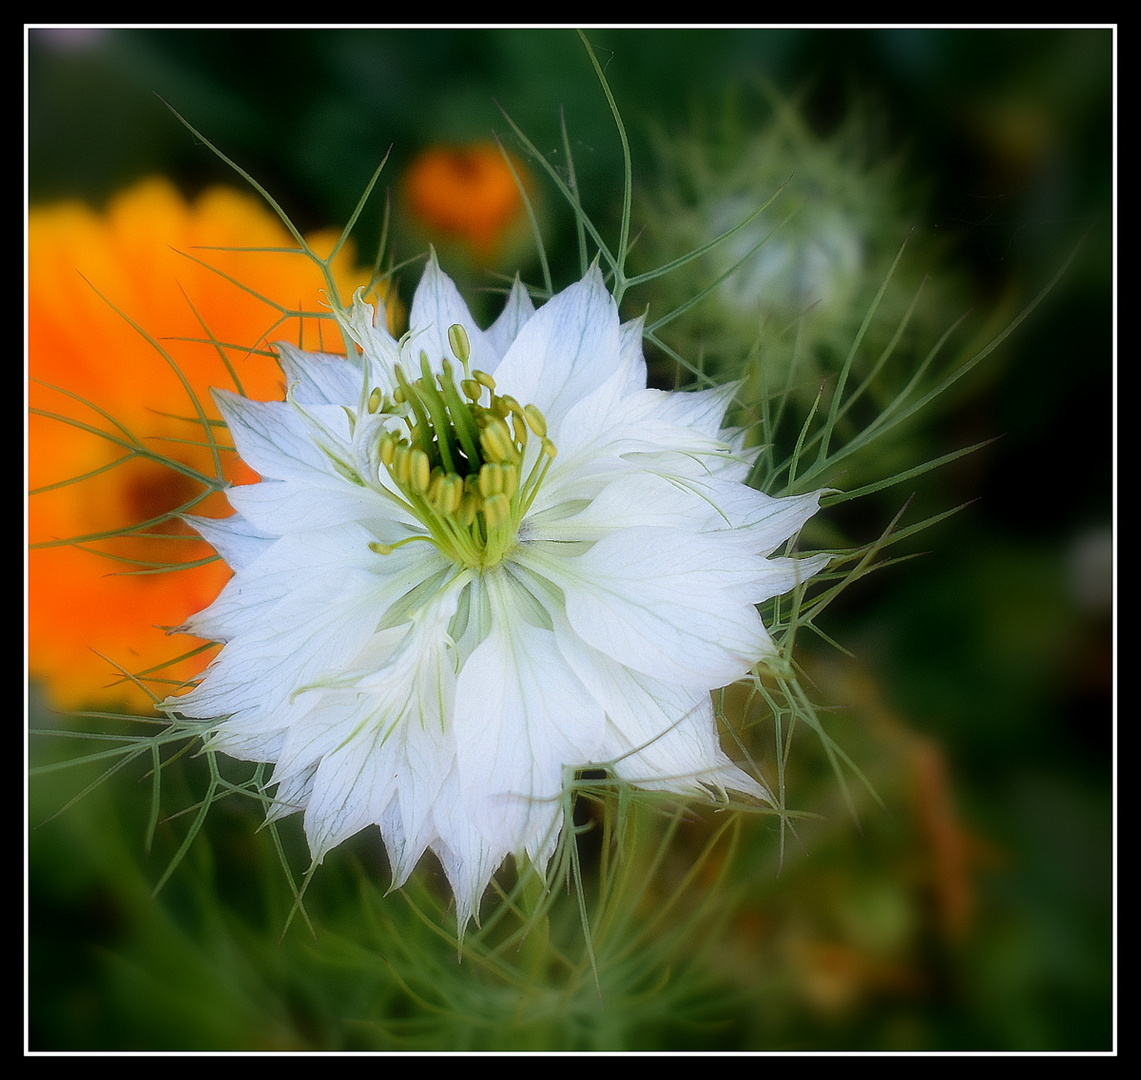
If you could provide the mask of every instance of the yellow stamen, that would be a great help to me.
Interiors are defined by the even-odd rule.
[[[379,436],[378,455],[405,501],[403,505],[421,521],[427,533],[418,535],[460,565],[480,569],[498,564],[514,548],[519,525],[530,506],[554,455],[554,446],[546,436],[546,420],[534,405],[523,407],[512,396],[495,394],[496,380],[480,370],[457,382],[452,362],[443,357],[439,374],[431,369],[427,353],[420,354],[421,377],[410,382],[398,365],[395,371],[397,391],[390,399],[375,389],[369,396],[369,407],[399,417],[408,427],[406,439],[389,430]],[[465,368],[471,345],[463,328],[455,323],[449,330],[449,345]],[[531,433],[542,439],[542,453],[534,460],[524,483],[522,469]],[[383,555],[400,545],[377,544],[371,549]],[[485,389],[488,393],[487,405],[479,404]]]
[[[511,516],[510,504],[506,496],[502,493],[495,493],[483,503],[483,511],[489,530],[494,529]]]
[[[430,461],[427,454],[418,447],[410,452],[410,478],[413,488],[419,492],[427,492],[430,481]]]
[[[523,412],[528,424],[533,432],[540,438],[545,438],[547,434],[547,428],[545,418],[541,412],[531,403],[524,407]]]
[[[448,332],[448,340],[454,354],[464,366],[466,370],[468,360],[470,356],[470,343],[464,327],[457,323],[450,326]]]

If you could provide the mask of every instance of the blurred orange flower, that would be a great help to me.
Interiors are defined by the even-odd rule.
[[[478,143],[465,146],[442,145],[428,148],[413,161],[404,178],[404,197],[413,225],[436,244],[461,246],[479,264],[487,265],[498,261],[505,249],[518,241],[520,231],[526,228],[523,199],[519,187],[520,182],[530,189],[529,174],[522,163],[513,158],[508,162],[499,146],[489,143]]]
[[[148,706],[152,698],[119,672],[147,673],[158,698],[205,666],[206,652],[163,666],[187,650],[186,639],[171,640],[164,631],[210,603],[230,573],[208,545],[176,518],[160,519],[206,493],[192,513],[225,517],[229,507],[194,474],[247,483],[255,478],[227,448],[214,456],[195,408],[217,420],[208,387],[239,385],[250,398],[281,398],[281,372],[266,351],[268,341],[285,340],[334,349],[339,338],[329,322],[284,316],[262,296],[294,311],[326,311],[324,278],[314,264],[299,254],[194,249],[203,247],[296,248],[283,226],[256,199],[228,189],[212,188],[190,205],[166,180],[149,179],[118,195],[101,215],[76,202],[30,210],[28,229],[29,498],[28,645],[30,675],[43,681],[56,708]],[[368,279],[345,250],[336,261],[336,279],[344,301]],[[126,433],[189,470],[184,475],[131,449]],[[333,233],[307,238],[319,255],[328,255],[337,239]],[[164,563],[186,564],[184,570],[156,573],[130,573]],[[128,535],[99,536],[161,519]],[[226,446],[225,430],[212,426],[216,441]],[[156,343],[178,367],[165,361]],[[122,439],[118,445],[97,432]]]

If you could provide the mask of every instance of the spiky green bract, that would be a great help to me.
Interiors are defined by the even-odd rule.
[[[682,271],[660,279],[654,289],[668,314],[656,320],[655,331],[666,326],[680,352],[693,360],[701,356],[705,372],[736,372],[751,350],[762,355],[770,393],[786,387],[812,401],[812,384],[837,369],[898,249],[918,221],[922,203],[916,183],[904,180],[898,154],[879,152],[873,110],[857,102],[827,136],[818,134],[797,103],[769,89],[736,87],[713,115],[699,116],[690,129],[657,135],[659,168],[656,182],[642,187],[637,210],[644,232],[631,257],[641,270],[665,265],[722,238]],[[901,319],[908,300],[891,298],[878,330],[866,343],[875,353]],[[944,318],[940,307],[930,297],[914,321],[929,326]],[[899,296],[908,297],[920,280],[912,274]]]
[[[235,570],[219,599],[184,629],[226,645],[195,690],[163,703],[173,715],[216,720],[207,745],[237,758],[274,764],[272,820],[301,810],[314,861],[368,825],[379,826],[399,886],[428,849],[436,853],[452,885],[461,929],[474,916],[491,876],[509,855],[544,871],[558,843],[567,770],[593,766],[643,788],[724,797],[728,788],[765,801],[767,789],[732,763],[718,745],[709,691],[742,677],[776,650],[755,606],[801,585],[827,564],[829,556],[771,557],[817,509],[819,491],[778,501],[746,485],[751,465],[737,432],[721,430],[732,387],[687,394],[647,389],[639,319],[624,325],[596,269],[536,310],[520,286],[487,332],[475,325],[453,284],[431,259],[412,303],[410,332],[398,341],[376,325],[371,307],[358,300],[342,320],[361,351],[353,360],[280,347],[289,389],[285,402],[253,402],[231,394],[218,397],[239,453],[263,481],[229,491],[234,517],[195,523]]]

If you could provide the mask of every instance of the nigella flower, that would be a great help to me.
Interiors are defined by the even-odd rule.
[[[474,915],[489,878],[509,854],[545,868],[559,836],[563,787],[577,767],[605,767],[634,786],[683,793],[767,797],[765,787],[731,762],[718,744],[709,691],[741,677],[775,648],[755,606],[819,572],[828,556],[770,557],[817,510],[818,493],[776,500],[747,486],[748,459],[736,434],[720,430],[732,387],[689,393],[647,389],[639,319],[623,324],[597,269],[537,309],[517,284],[497,322],[483,332],[433,258],[414,296],[408,333],[398,341],[375,325],[371,308],[358,299],[340,319],[362,352],[352,360],[278,345],[289,388],[284,403],[217,395],[237,449],[263,480],[228,491],[235,516],[195,522],[235,571],[229,585],[185,630],[226,644],[197,687],[164,707],[190,717],[219,718],[209,744],[239,759],[273,763],[273,819],[300,810],[314,860],[368,825],[379,825],[398,887],[428,848],[438,855],[453,888],[461,928]]]

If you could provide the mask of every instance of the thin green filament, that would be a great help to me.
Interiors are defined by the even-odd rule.
[[[462,326],[451,326],[447,338],[465,373],[457,388],[454,365],[445,357],[440,375],[432,372],[427,354],[420,352],[420,377],[411,381],[398,364],[395,369],[396,387],[390,411],[400,414],[407,426],[407,436],[388,430],[379,441],[380,460],[408,504],[429,533],[425,538],[458,564],[476,569],[497,565],[514,548],[520,523],[530,506],[556,453],[541,411],[533,405],[522,406],[510,396],[497,394],[495,380],[485,372],[468,370],[469,343]],[[526,478],[521,473],[530,438],[540,439],[540,451]],[[388,553],[405,542],[369,545],[378,554]],[[375,390],[369,399],[370,410],[382,406]]]

